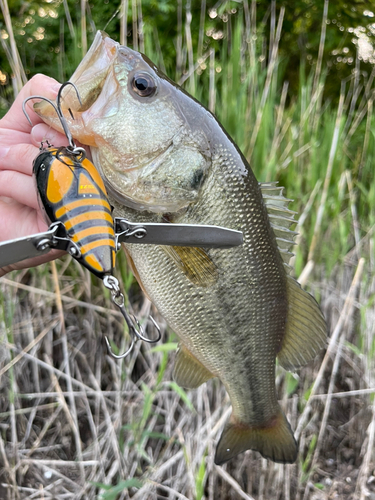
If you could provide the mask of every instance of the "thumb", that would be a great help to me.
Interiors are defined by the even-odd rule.
[[[54,79],[42,74],[37,74],[27,82],[27,83],[21,90],[9,111],[8,112],[1,121],[1,126],[11,129],[28,133],[30,133],[31,127],[22,109],[23,101],[28,97],[41,95],[53,101],[56,97],[61,84]],[[31,102],[26,104],[26,110],[31,120],[33,125],[42,122],[41,118],[33,111]]]

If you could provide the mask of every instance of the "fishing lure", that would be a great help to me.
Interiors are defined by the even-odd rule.
[[[76,146],[61,109],[61,93],[67,85],[73,86],[81,103],[78,91],[73,83],[66,82],[60,87],[57,97],[57,106],[50,100],[41,96],[31,96],[23,101],[23,110],[30,124],[32,124],[25,107],[27,101],[35,98],[44,100],[54,107],[69,143],[66,147],[54,147],[42,141],[39,153],[33,163],[33,175],[35,180],[40,206],[51,229],[55,231],[54,236],[57,240],[62,239],[67,242],[67,250],[77,261],[102,280],[111,293],[112,302],[119,308],[127,324],[131,338],[131,345],[125,353],[117,355],[112,351],[108,338],[105,338],[110,355],[117,359],[122,359],[130,353],[138,339],[148,342],[158,342],[162,336],[160,330],[154,319],[150,316],[151,321],[157,330],[157,339],[147,338],[137,319],[130,316],[126,309],[124,296],[119,287],[118,281],[113,275],[116,254],[119,244],[115,235],[114,221],[105,186],[95,166],[88,159],[84,148]],[[49,240],[39,245],[49,245]]]
[[[115,262],[115,245],[114,222],[103,182],[94,166],[80,151],[70,150],[66,147],[60,148],[49,147],[42,150],[36,158],[33,167],[33,173],[36,183],[40,204],[49,222],[62,222],[71,241],[69,250],[73,257],[95,275],[102,279],[108,274],[112,274]]]

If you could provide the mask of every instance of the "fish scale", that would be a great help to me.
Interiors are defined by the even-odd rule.
[[[73,136],[91,147],[93,159],[104,180],[116,215],[137,222],[161,222],[216,225],[242,231],[244,238],[243,246],[224,250],[123,244],[129,263],[142,288],[180,339],[173,377],[183,387],[192,389],[217,376],[225,386],[232,404],[232,414],[225,426],[216,450],[215,463],[221,464],[248,449],[257,450],[265,457],[277,462],[290,463],[296,460],[297,448],[290,426],[277,402],[275,386],[275,358],[286,369],[295,370],[312,359],[325,344],[327,326],[315,300],[289,275],[294,233],[290,228],[296,221],[281,188],[275,183],[259,184],[245,158],[212,114],[162,73],[147,57],[117,43],[102,32],[98,32],[92,46],[71,78],[80,92],[83,105],[79,106],[74,93],[64,94],[64,105],[74,113],[74,121],[66,114]],[[42,105],[33,106],[43,119],[57,129],[59,125]]]
[[[227,202],[219,205],[219,213],[211,213],[210,224],[221,223],[232,228],[240,227],[244,234],[244,244],[242,248],[225,251],[208,250],[208,254],[223,273],[215,287],[203,290],[196,296],[196,289],[178,268],[172,270],[174,281],[170,282],[171,262],[160,259],[164,250],[131,245],[126,245],[146,290],[152,289],[151,299],[190,351],[214,374],[219,374],[227,389],[235,411],[243,421],[244,414],[249,424],[261,423],[273,416],[278,405],[274,387],[274,362],[277,348],[285,330],[285,315],[277,314],[277,322],[269,309],[269,297],[273,295],[285,302],[286,289],[283,266],[275,248],[271,245],[272,235],[258,185],[252,174],[248,174],[250,188],[237,173],[243,166],[241,156],[237,154],[240,167],[236,172],[233,152],[231,156],[230,169],[225,175],[211,175],[213,180],[226,186]],[[202,206],[209,197],[203,192],[199,203],[177,221],[187,223],[199,223],[203,213],[208,211]],[[238,192],[247,192],[252,187],[256,189],[249,210],[228,210],[235,195],[236,207],[244,206],[238,198]],[[234,362],[238,364],[239,357],[247,378],[241,380],[233,369]],[[254,344],[259,343],[259,350],[255,344],[251,351],[258,355],[262,352],[261,363],[249,355],[248,338]],[[180,308],[176,308],[175,302],[165,301],[165,295],[184,297]],[[270,394],[263,405],[258,405],[255,413],[252,399],[261,400],[259,393]],[[248,301],[248,290],[251,286],[259,291]],[[138,217],[134,211],[128,214],[120,207],[121,216]],[[211,347],[221,338],[221,343],[215,351]],[[159,283],[156,289],[148,284],[150,280]],[[225,162],[222,150],[218,168]],[[242,214],[247,221],[246,229],[241,220]],[[264,282],[266,294],[258,286]],[[204,190],[212,192],[212,188],[209,184]],[[204,346],[200,337],[203,332],[205,337]],[[262,338],[256,335],[260,328],[262,332]],[[223,351],[229,354],[225,357],[219,355]],[[237,286],[242,279],[242,287]],[[275,337],[275,331],[281,332]],[[247,279],[243,280],[244,273]]]
[[[285,331],[286,311],[285,305],[286,283],[282,260],[278,254],[273,235],[257,182],[250,171],[245,179],[238,173],[244,170],[241,156],[236,151],[239,168],[235,169],[234,160],[230,162],[230,171],[222,172],[221,167],[226,161],[221,150],[221,161],[213,165],[212,183],[208,182],[201,196],[201,200],[176,221],[180,223],[220,223],[231,228],[241,228],[244,235],[244,246],[223,252],[211,249],[206,252],[221,271],[218,283],[208,289],[198,291],[178,268],[172,268],[173,264],[169,259],[165,259],[163,249],[130,245],[126,245],[136,267],[143,285],[153,302],[190,352],[215,376],[219,376],[228,391],[236,418],[249,426],[260,425],[270,421],[279,408],[275,391],[275,356]],[[121,216],[136,218],[140,214],[115,205]],[[220,184],[225,187],[226,203],[223,202],[224,189],[218,189],[219,204],[210,194]],[[239,199],[239,193],[247,194],[251,189],[253,193],[250,202]],[[270,297],[281,302],[272,306],[276,313],[270,310]],[[278,304],[285,313],[280,314]],[[173,301],[164,299],[173,296]]]

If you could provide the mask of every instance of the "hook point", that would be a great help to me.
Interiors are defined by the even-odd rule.
[[[118,355],[115,354],[112,349],[108,338],[109,337],[105,336],[105,340],[107,347],[108,352],[111,357],[115,359],[120,360],[126,358],[132,351],[134,347],[136,341],[132,335],[131,338],[131,344],[129,348],[125,353]]]

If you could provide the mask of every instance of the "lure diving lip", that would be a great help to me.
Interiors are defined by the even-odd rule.
[[[118,244],[122,242],[137,244],[170,245],[177,246],[187,246],[213,248],[230,248],[241,245],[243,241],[242,232],[216,226],[204,225],[172,224],[134,223],[122,218],[115,218],[115,234]],[[0,267],[4,267],[27,259],[36,257],[46,254],[53,249],[68,251],[72,243],[67,238],[62,226],[58,232],[58,226],[52,224],[47,231],[28,236],[6,241],[0,244]]]

